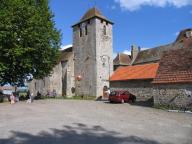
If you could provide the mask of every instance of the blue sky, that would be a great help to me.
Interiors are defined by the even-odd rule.
[[[54,18],[57,29],[61,30],[62,36],[62,45],[64,46],[72,43],[72,31],[71,26],[79,21],[86,11],[91,8],[95,5],[102,13],[106,17],[115,23],[113,31],[113,47],[114,53],[122,52],[126,52],[130,51],[130,45],[135,44],[144,48],[151,48],[157,46],[166,44],[174,41],[179,31],[183,29],[192,27],[192,0],[50,0],[50,7],[55,16]]]

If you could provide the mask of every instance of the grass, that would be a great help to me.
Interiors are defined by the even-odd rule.
[[[64,99],[68,99],[71,100],[69,99],[74,100],[95,100],[97,98],[93,96],[74,96],[72,97],[64,97]]]

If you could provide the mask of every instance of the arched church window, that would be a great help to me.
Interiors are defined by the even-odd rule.
[[[104,24],[103,30],[103,34],[106,35],[107,33],[106,26]]]

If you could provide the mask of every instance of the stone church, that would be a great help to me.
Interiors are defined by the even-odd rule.
[[[72,26],[73,32],[73,46],[63,50],[61,50],[61,58],[59,63],[55,67],[51,75],[41,80],[34,80],[29,84],[29,88],[35,95],[39,92],[40,94],[45,95],[49,92],[57,91],[56,92],[58,96],[68,96],[81,95],[94,96],[98,97],[103,95],[103,87],[109,87],[109,78],[113,71],[113,61],[112,56],[113,50],[112,46],[113,40],[112,27],[113,29],[113,22],[112,22],[102,15],[100,11],[94,7],[86,12],[79,22],[78,22]]]

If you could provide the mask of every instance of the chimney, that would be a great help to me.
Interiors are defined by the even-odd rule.
[[[135,46],[137,45],[132,45],[131,48],[131,55],[132,63],[136,58],[137,56],[140,51],[140,47]]]

